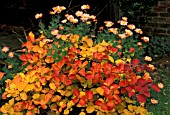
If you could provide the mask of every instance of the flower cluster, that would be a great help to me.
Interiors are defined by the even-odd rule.
[[[151,61],[150,57],[146,57],[142,59],[142,53],[144,46],[142,42],[148,42],[149,38],[144,36],[140,38],[142,31],[141,29],[137,28],[132,24],[128,24],[126,16],[117,22],[123,28],[114,28],[114,23],[110,21],[104,21],[105,27],[99,29],[97,33],[94,26],[97,22],[95,16],[84,12],[91,7],[84,5],[80,8],[84,11],[76,11],[75,16],[67,14],[65,15],[66,19],[63,20],[58,14],[65,10],[65,7],[57,6],[49,13],[58,16],[52,20],[48,29],[45,29],[41,22],[40,29],[41,34],[37,39],[31,31],[28,35],[27,40],[22,46],[24,53],[20,55],[20,60],[22,61],[22,65],[27,67],[24,70],[18,73],[11,79],[6,80],[6,84],[5,91],[2,96],[3,99],[10,98],[9,102],[3,105],[0,109],[1,112],[5,114],[17,114],[17,115],[25,113],[28,115],[39,114],[44,111],[50,111],[56,114],[71,114],[76,108],[80,108],[77,114],[84,115],[87,113],[106,114],[117,114],[128,115],[135,114],[146,115],[148,111],[144,108],[147,98],[151,98],[150,91],[151,88],[160,93],[161,84],[158,85],[153,82],[150,72],[154,71],[154,65],[142,63],[143,60]],[[156,103],[156,100],[152,98],[151,101]],[[141,105],[137,105],[138,102]]]

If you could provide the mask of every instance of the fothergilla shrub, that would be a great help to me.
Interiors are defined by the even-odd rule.
[[[37,38],[31,31],[28,35],[27,41],[21,45],[25,52],[19,56],[23,66],[27,66],[24,70],[14,75],[13,79],[6,80],[5,91],[2,96],[3,99],[9,99],[9,102],[1,106],[0,111],[5,114],[19,115],[22,114],[30,115],[39,114],[44,112],[58,115],[60,114],[83,115],[87,114],[108,115],[120,114],[125,115],[130,115],[135,114],[144,115],[148,114],[145,104],[150,97],[150,88],[154,89],[156,92],[160,92],[159,86],[153,82],[151,73],[154,71],[154,66],[145,62],[146,61],[150,61],[153,59],[149,56],[143,57],[145,44],[150,41],[148,37],[142,36],[142,30],[136,27],[132,24],[128,24],[126,16],[124,17],[116,23],[120,25],[120,28],[114,28],[114,23],[110,21],[104,21],[105,26],[98,29],[96,26],[97,20],[94,15],[87,14],[87,10],[90,9],[90,5],[84,5],[80,8],[83,10],[75,12],[75,15],[68,14],[64,14],[65,19],[62,19],[62,14],[66,8],[63,6],[59,6],[53,7],[53,11],[49,11],[53,17],[47,28],[40,20],[40,34]],[[36,15],[37,19],[42,17],[42,13]]]

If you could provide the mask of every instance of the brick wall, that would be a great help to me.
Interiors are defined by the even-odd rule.
[[[144,27],[144,31],[147,33],[149,33],[162,36],[170,37],[170,0],[159,0],[157,6],[156,5],[153,9],[153,13],[154,12],[151,17],[149,23],[147,23]]]

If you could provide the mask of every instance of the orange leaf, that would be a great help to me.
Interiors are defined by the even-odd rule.
[[[4,74],[4,72],[0,72],[0,80],[3,78]]]

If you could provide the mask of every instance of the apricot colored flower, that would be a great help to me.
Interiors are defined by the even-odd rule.
[[[137,28],[134,30],[136,33],[143,34],[143,32],[140,28]]]
[[[65,23],[68,21],[65,19],[60,22]]]
[[[155,69],[154,65],[150,64],[147,66],[149,67],[153,70],[155,70]]]
[[[129,29],[134,30],[135,29],[135,25],[131,24],[128,24],[127,26]]]
[[[15,57],[14,56],[14,52],[9,52],[8,56],[11,58]]]
[[[129,23],[123,20],[120,20],[117,22],[121,24],[119,25],[125,26]]]
[[[9,66],[8,64],[8,69],[13,69],[11,68],[13,67],[11,63]]]
[[[52,30],[51,33],[53,35],[57,35],[59,31],[57,30]]]
[[[83,15],[83,12],[82,11],[78,11],[74,14],[78,17],[79,17]]]
[[[69,15],[65,17],[68,19],[66,20],[70,20],[74,19],[74,16],[73,15]]]
[[[131,30],[127,29],[125,29],[125,34],[129,36],[133,35],[133,32]]]
[[[126,35],[124,34],[119,34],[119,36],[118,34],[119,38],[124,39],[122,38],[126,38]]]
[[[115,35],[118,34],[118,28],[109,28],[108,31],[115,34]]]
[[[35,16],[36,19],[42,18],[43,14],[41,13],[37,13]]]
[[[69,21],[73,23],[78,23],[78,19],[74,19],[76,18],[72,19]]]
[[[63,6],[56,6],[52,8],[54,11],[54,12],[59,13],[61,13],[61,11],[67,9]]]
[[[84,10],[90,9],[90,6],[87,4],[88,5],[83,5],[82,4],[81,9]]]
[[[104,22],[106,27],[111,27],[114,23],[110,21],[106,21]]]
[[[138,47],[139,46],[142,46],[142,43],[141,42],[137,42]]]
[[[148,56],[145,56],[145,61],[152,61],[152,58]]]
[[[81,19],[83,22],[88,20],[90,17],[90,15],[85,13],[81,16]]]
[[[2,52],[8,52],[9,50],[9,48],[5,46],[5,47],[2,48]]]
[[[162,83],[158,83],[158,87],[162,89],[163,87],[164,89],[164,85]]]
[[[90,15],[90,19],[95,20],[96,18],[96,16],[92,15]]]
[[[145,42],[149,42],[149,37],[142,37],[141,39]]]
[[[122,17],[122,20],[127,21],[128,18],[126,17]]]
[[[153,98],[151,100],[152,105],[153,104],[158,104],[158,100],[157,100]]]

